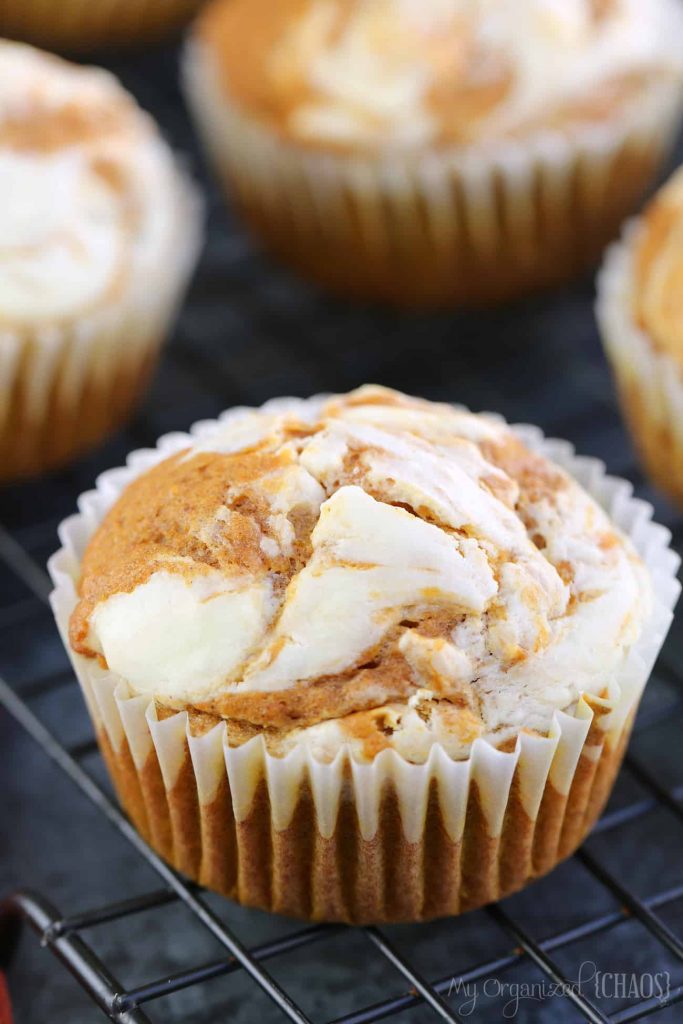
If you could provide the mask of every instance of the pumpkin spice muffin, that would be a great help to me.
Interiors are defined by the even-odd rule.
[[[62,51],[85,52],[100,47],[111,47],[154,42],[180,28],[200,7],[202,0],[47,0],[0,0],[0,35]]]
[[[622,241],[609,252],[599,283],[598,314],[606,351],[614,372],[625,417],[646,470],[661,488],[683,506],[683,169],[679,169],[651,202],[641,217],[628,225]]]
[[[598,463],[573,458],[567,445],[543,441],[539,433],[378,388],[363,388],[346,396],[270,403],[260,411],[237,410],[186,435],[169,435],[156,451],[135,453],[127,469],[104,475],[61,531],[63,547],[51,562],[55,616],[78,673],[118,795],[143,836],[178,869],[242,903],[316,919],[354,921],[416,920],[464,911],[512,891],[553,867],[581,841],[604,805],[621,758],[638,699],[671,618],[677,560],[667,548],[667,532],[649,524],[639,505],[638,543],[647,565],[619,526],[633,528],[635,507],[624,484],[605,477]],[[608,514],[549,454],[579,474],[615,517]]]
[[[683,75],[682,12],[672,0],[384,0],[213,0],[198,18],[185,58],[186,93],[208,150],[242,213],[265,245],[310,278],[341,293],[407,304],[477,303],[506,298],[532,288],[561,281],[595,258],[639,197],[668,144],[679,117]]]
[[[143,390],[196,258],[200,232],[199,200],[153,123],[111,75],[98,69],[77,67],[24,45],[0,42],[0,273],[0,481],[54,467],[95,445],[122,423]]]

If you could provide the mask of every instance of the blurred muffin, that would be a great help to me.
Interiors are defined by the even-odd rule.
[[[661,488],[683,505],[683,171],[681,167],[650,203],[642,216],[628,225],[622,240],[609,251],[599,280],[597,312],[606,351],[613,368],[624,413],[646,470]]]
[[[44,46],[51,49],[75,52],[83,52],[99,47],[111,47],[157,41],[186,23],[201,5],[202,0],[46,0],[0,0],[0,35]]]
[[[213,0],[197,20],[184,61],[185,88],[206,146],[241,211],[265,245],[309,277],[341,293],[405,304],[478,303],[501,299],[566,278],[596,256],[634,204],[668,146],[679,117],[683,68],[683,34],[680,8],[670,0],[428,0],[318,0]]]
[[[99,442],[126,418],[145,386],[196,259],[200,232],[200,203],[153,122],[110,74],[98,69],[77,67],[24,45],[2,42],[0,46],[0,327],[0,480],[30,474],[56,466]]]
[[[678,561],[667,548],[668,532],[652,526],[623,483],[606,477],[599,463],[573,458],[569,445],[544,441],[539,432],[374,387],[342,397],[270,402],[261,411],[235,410],[187,435],[169,434],[156,451],[133,453],[127,468],[104,474],[60,532],[63,548],[52,561],[53,609],[91,710],[103,752],[125,808],[143,834],[177,869],[244,903],[304,917],[361,922],[422,919],[464,911],[510,892],[551,868],[580,842],[602,808],[621,758],[637,702],[669,623]],[[621,528],[633,531],[646,566]]]

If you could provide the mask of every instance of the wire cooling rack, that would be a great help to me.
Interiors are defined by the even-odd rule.
[[[343,306],[321,298],[257,257],[206,181],[209,204],[209,242],[193,288],[145,406],[130,427],[97,453],[56,477],[0,491],[0,701],[6,711],[0,743],[22,757],[3,770],[0,803],[14,816],[3,827],[12,883],[41,879],[41,890],[18,889],[0,909],[0,950],[25,1021],[44,1020],[59,988],[65,1020],[92,1023],[92,1012],[78,1017],[59,975],[46,1002],[40,995],[40,978],[22,974],[16,952],[21,922],[28,922],[46,951],[60,960],[106,1017],[121,1024],[306,1021],[361,1024],[388,1019],[415,1024],[431,1021],[628,1022],[652,1017],[662,1024],[683,1020],[683,759],[680,738],[683,721],[683,628],[675,626],[646,692],[629,753],[607,811],[582,849],[547,878],[504,902],[461,917],[424,925],[358,929],[304,924],[245,910],[185,882],[151,851],[116,806],[47,605],[49,582],[42,566],[56,544],[56,525],[101,470],[122,462],[127,450],[152,444],[157,436],[238,403],[256,403],[276,394],[345,389],[368,379],[481,408],[497,408],[512,420],[528,419],[607,461],[610,471],[633,478],[640,494],[652,500],[622,431],[591,314],[591,283],[487,315],[398,316]],[[116,61],[115,68],[202,170],[177,92],[174,51]],[[74,882],[105,856],[116,873],[115,897],[102,880],[73,896]],[[657,513],[673,528],[676,547],[683,547],[683,522],[662,504]],[[74,813],[80,794],[95,810],[95,822]],[[47,826],[45,792],[55,797]]]

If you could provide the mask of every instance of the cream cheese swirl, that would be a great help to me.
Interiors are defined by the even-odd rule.
[[[71,621],[71,642],[82,655],[97,656],[132,689],[174,706],[190,706],[259,728],[303,731],[315,746],[329,750],[375,719],[399,746],[449,733],[451,750],[466,751],[477,734],[502,738],[523,728],[547,730],[554,709],[569,708],[581,692],[601,693],[619,671],[650,610],[650,583],[633,549],[592,499],[560,469],[526,450],[507,428],[484,418],[372,387],[296,412],[249,414],[217,425],[213,432],[134,481],[107,517],[84,556],[79,605]]]
[[[287,126],[293,137],[352,145],[375,144],[420,145],[457,135],[466,140],[518,130],[599,96],[603,87],[621,78],[650,72],[683,74],[683,18],[673,0],[514,0],[326,0],[319,0],[300,15],[273,52],[269,67],[274,89],[297,86]],[[472,99],[488,96],[483,105]]]
[[[0,209],[0,322],[8,326],[58,323],[90,312],[118,296],[123,289],[135,286],[137,256],[156,246],[173,217],[169,187],[173,173],[172,159],[152,123],[112,76],[101,70],[74,66],[27,46],[3,41],[0,45],[0,189],[4,198]]]
[[[73,148],[64,152],[45,154],[29,154],[0,151],[0,188],[4,197],[0,209],[0,316],[11,321],[31,321],[38,315],[60,319],[98,302],[123,270],[126,232],[125,212],[116,193],[91,169],[86,155]]]

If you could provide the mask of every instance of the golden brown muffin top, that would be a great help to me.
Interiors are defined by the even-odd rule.
[[[47,154],[72,147],[84,147],[111,138],[126,139],[139,134],[141,113],[135,102],[112,75],[101,69],[77,65],[27,45],[0,40],[0,79],[2,83],[0,101],[0,147],[26,153]]]
[[[0,181],[3,196],[0,211],[0,324],[3,328],[60,327],[66,321],[87,316],[119,301],[134,280],[135,255],[144,254],[164,229],[169,214],[161,211],[170,186],[171,159],[152,122],[112,75],[100,69],[75,65],[29,46],[0,39]]]
[[[302,735],[328,755],[348,741],[368,756],[390,745],[417,759],[436,740],[461,757],[479,734],[505,741],[522,729],[547,729],[553,709],[571,706],[583,688],[602,690],[639,632],[650,590],[638,558],[595,503],[566,474],[525,447],[509,429],[489,419],[375,388],[363,388],[346,396],[269,411],[239,414],[133,480],[107,515],[85,552],[70,632],[72,649],[119,675],[134,693],[148,693],[161,704],[226,719],[236,743],[260,731],[282,750]]]
[[[634,273],[633,305],[634,319],[650,340],[659,350],[666,353],[683,365],[683,171],[679,170],[649,204],[643,215],[635,236],[633,269]]]
[[[201,45],[197,58],[212,62],[225,93],[241,109],[286,137],[316,148],[361,149],[381,145],[412,146],[468,142],[579,121],[605,120],[623,103],[635,97],[645,77],[673,71],[681,75],[681,59],[672,39],[678,32],[679,50],[682,37],[679,13],[668,0],[561,0],[521,0],[513,4],[500,0],[279,0],[213,0],[198,21],[195,36]]]

